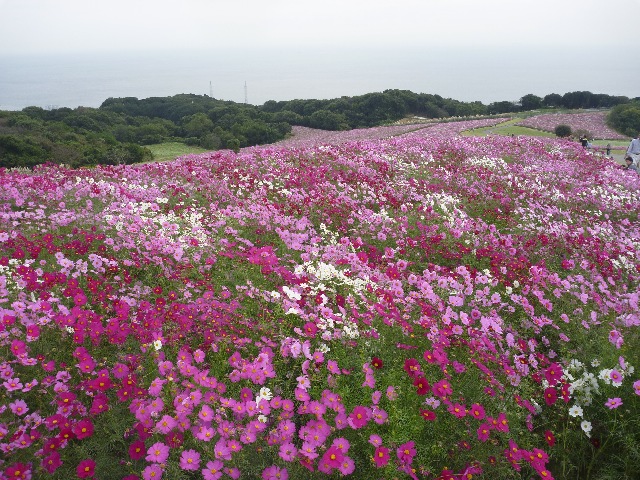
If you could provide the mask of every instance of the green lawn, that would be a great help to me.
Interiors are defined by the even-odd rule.
[[[178,142],[168,142],[164,143],[156,144],[145,146],[153,153],[154,161],[161,161],[172,160],[180,156],[190,154],[197,154],[206,152],[207,150],[203,148],[195,146],[191,146]]]
[[[517,118],[504,122],[494,126],[479,128],[462,132],[462,135],[467,136],[484,136],[492,134],[507,136],[515,135],[548,137],[556,137],[553,133],[546,132],[526,127],[518,126],[515,124],[523,120],[520,118]]]

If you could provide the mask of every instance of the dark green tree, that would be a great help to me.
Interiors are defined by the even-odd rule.
[[[543,100],[541,97],[531,94],[527,94],[520,99],[521,111],[528,111],[535,110],[541,108],[543,104]]]
[[[563,96],[555,93],[553,93],[545,96],[542,101],[543,105],[544,106],[550,108],[555,108],[559,107],[563,105]]]

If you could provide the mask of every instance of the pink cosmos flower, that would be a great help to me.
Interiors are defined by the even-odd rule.
[[[224,465],[222,461],[218,460],[214,460],[216,461],[211,461],[207,462],[206,467],[201,472],[203,475],[204,480],[218,480],[222,477],[223,473],[223,469]]]
[[[10,350],[11,350],[13,354],[17,357],[24,355],[27,353],[26,348],[26,344],[20,340],[14,339],[11,344]]]
[[[160,480],[162,477],[164,472],[161,466],[157,464],[153,464],[148,466],[142,471],[142,475],[144,480]]]
[[[9,404],[9,406],[12,412],[16,415],[21,416],[26,414],[29,410],[29,408],[24,400],[16,400],[16,401]]]
[[[547,405],[552,405],[556,402],[557,398],[557,392],[555,388],[553,387],[549,387],[545,389],[544,394],[545,401]]]
[[[324,453],[321,461],[327,464],[331,468],[339,468],[344,458],[344,455],[341,450],[334,446],[330,446]]]
[[[550,430],[546,430],[548,431],[545,431],[545,439],[547,443],[550,447],[553,447],[555,443],[556,440],[554,435]]]
[[[227,441],[227,447],[229,450],[231,454],[233,454],[242,450],[243,446],[242,447],[242,443],[235,439],[231,439]]]
[[[96,364],[92,357],[88,356],[83,358],[82,359],[77,365],[77,366],[80,371],[85,373],[89,373],[93,371],[96,365]]]
[[[165,463],[169,455],[169,447],[161,442],[157,442],[150,447],[147,451],[146,461],[154,463]]]
[[[559,381],[560,381],[564,373],[562,367],[557,363],[552,363],[544,372],[545,377],[551,386],[553,386]]]
[[[478,439],[483,442],[485,442],[489,439],[491,427],[488,423],[483,423],[478,427],[477,432]]]
[[[445,397],[452,394],[453,390],[449,381],[445,379],[442,379],[434,384],[432,388],[434,394],[440,397]]]
[[[275,465],[265,468],[262,473],[262,480],[288,480],[288,472],[286,468],[281,468]]]
[[[279,455],[283,460],[288,461],[292,461],[296,458],[297,454],[297,449],[293,443],[288,442],[281,445],[279,451]]]
[[[109,410],[108,399],[107,395],[103,393],[100,393],[93,398],[92,405],[89,412],[93,415],[97,415],[101,413],[105,412]]]
[[[138,439],[136,440],[130,445],[128,450],[130,458],[133,460],[139,460],[145,456],[145,445],[143,441]]]
[[[23,463],[17,462],[10,465],[6,468],[4,472],[5,476],[11,479],[19,479],[30,480],[32,477],[32,472],[30,467],[31,466]]]
[[[87,438],[93,435],[94,429],[93,424],[90,419],[85,418],[76,423],[73,427],[72,430],[76,437],[76,438],[81,439]]]
[[[343,454],[347,453],[350,447],[350,444],[348,440],[344,438],[337,438],[332,442],[332,446],[334,446],[340,450]]]
[[[613,398],[609,398],[605,404],[610,410],[615,409],[619,407],[623,404],[621,398],[617,397]]]
[[[640,380],[638,380],[633,383],[633,385],[634,391],[636,395],[640,395]]]
[[[18,390],[22,390],[23,386],[23,384],[21,383],[19,378],[11,378],[4,382],[3,381],[3,385],[8,392],[16,391]]]
[[[347,476],[345,475],[350,475],[355,469],[355,463],[350,457],[346,456],[345,455],[338,469],[342,475]]]
[[[482,405],[478,404],[473,404],[470,409],[469,411],[469,415],[474,418],[478,420],[481,420],[485,418],[485,411]]]
[[[424,376],[420,375],[414,379],[413,385],[416,387],[416,393],[419,395],[425,395],[429,392],[430,388],[430,386],[427,380]]]
[[[308,442],[304,442],[299,450],[300,455],[301,455],[311,460],[312,460],[318,457],[318,453],[316,451],[316,445],[312,443]]]
[[[214,452],[216,459],[231,460],[231,453],[227,446],[226,441],[222,438],[218,440],[218,441],[214,447]]]
[[[212,421],[214,414],[213,409],[207,405],[203,405],[198,415],[199,418],[204,421]]]
[[[161,433],[166,434],[170,432],[174,428],[177,426],[177,422],[172,416],[168,415],[163,415],[163,417],[159,420],[155,426],[156,430]]]
[[[419,362],[414,358],[410,358],[405,360],[404,369],[410,377],[415,378],[421,373],[421,367]]]
[[[196,450],[190,449],[182,452],[180,459],[180,466],[183,470],[194,471],[199,469],[200,465],[200,455]]]
[[[428,421],[434,421],[436,418],[436,413],[430,410],[422,409],[421,408],[420,413],[423,418]]]
[[[394,387],[390,385],[390,386],[387,387],[386,395],[389,400],[392,401],[396,399],[398,395]]]
[[[506,415],[502,412],[500,412],[498,416],[495,420],[495,425],[493,425],[494,428],[499,431],[505,433],[509,432],[509,426],[508,421]]]
[[[55,472],[62,464],[61,458],[59,452],[53,452],[45,458],[42,461],[41,465],[44,470],[51,474]]]
[[[464,405],[456,403],[449,406],[448,411],[457,418],[462,418],[466,416],[466,409],[465,405]]]
[[[197,432],[195,435],[197,439],[207,442],[211,441],[215,436],[216,432],[214,428],[207,426],[204,426],[204,425],[197,428]]]
[[[198,349],[194,352],[194,359],[196,363],[200,363],[204,361],[205,357],[205,353],[202,350]]]
[[[610,377],[612,381],[615,385],[616,382],[618,384],[622,382],[623,378],[621,373],[616,370],[612,370],[610,373]]]
[[[232,467],[230,468],[225,468],[224,470],[227,475],[234,480],[236,480],[240,478],[241,474],[240,470],[238,468]]]
[[[336,361],[334,360],[328,360],[327,363],[327,368],[329,372],[336,375],[340,375],[341,371]]]

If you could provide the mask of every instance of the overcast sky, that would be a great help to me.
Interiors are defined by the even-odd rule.
[[[549,46],[587,49],[592,46],[639,47],[640,0],[324,0],[316,1],[294,0],[0,0],[0,54],[12,54],[133,50],[230,47],[341,46],[363,47],[372,46]]]

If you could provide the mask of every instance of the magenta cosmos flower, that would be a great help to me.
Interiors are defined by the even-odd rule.
[[[363,427],[367,424],[369,416],[367,409],[363,406],[356,406],[353,411],[349,417],[349,424],[355,429],[359,429]]]
[[[88,459],[81,461],[77,467],[76,471],[78,478],[85,478],[92,477],[95,472],[95,461],[91,459]]]
[[[373,459],[376,466],[378,468],[384,467],[389,461],[390,457],[389,453],[389,449],[382,446],[376,448]]]
[[[417,452],[415,448],[415,442],[409,441],[404,444],[400,445],[397,449],[397,456],[401,463],[410,464],[415,456]]]

